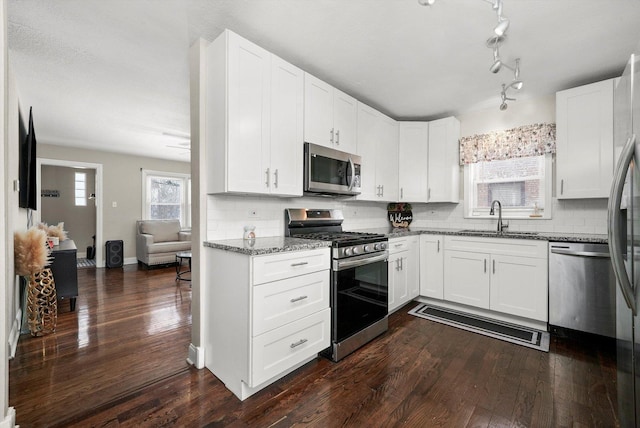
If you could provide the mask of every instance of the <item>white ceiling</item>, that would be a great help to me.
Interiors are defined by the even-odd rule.
[[[188,161],[189,115],[189,78],[188,47],[200,37],[210,42],[226,27],[396,119],[431,119],[495,106],[499,115],[500,83],[508,83],[513,76],[507,69],[493,75],[488,69],[493,61],[492,51],[484,45],[498,19],[489,2],[480,0],[439,0],[431,7],[422,7],[414,0],[8,0],[8,35],[11,62],[23,107],[33,106],[38,142],[90,148]],[[509,64],[519,56],[524,87],[515,97],[521,100],[552,94],[559,90],[621,74],[628,56],[640,42],[640,0],[504,0],[504,14],[512,22],[500,54]]]

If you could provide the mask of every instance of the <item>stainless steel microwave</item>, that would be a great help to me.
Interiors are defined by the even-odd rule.
[[[358,195],[361,191],[361,157],[356,155],[340,151],[330,148],[310,143],[304,143],[304,189],[305,193],[330,195]]]

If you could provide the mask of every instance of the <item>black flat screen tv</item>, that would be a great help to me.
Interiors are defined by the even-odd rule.
[[[19,140],[20,144],[19,149],[19,207],[37,210],[36,179],[36,138],[33,123],[32,109],[30,106],[28,128],[25,128],[24,122],[21,114],[19,114]]]

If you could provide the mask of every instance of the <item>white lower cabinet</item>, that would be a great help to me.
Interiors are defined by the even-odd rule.
[[[444,270],[444,300],[538,321],[548,322],[548,262],[545,241],[492,238],[474,238],[455,236],[446,236],[445,241]]]
[[[389,240],[389,256],[388,267],[389,271],[388,280],[388,293],[389,297],[388,304],[389,313],[394,311],[418,296],[419,292],[419,236],[410,236],[400,238],[393,238]]]
[[[440,235],[420,234],[419,247],[419,256],[420,260],[419,264],[420,270],[419,275],[420,279],[419,284],[419,295],[437,299],[444,299],[444,237]]]
[[[205,346],[205,364],[241,401],[314,358],[330,345],[331,310],[329,301],[330,271],[330,248],[310,250],[251,256],[225,250],[207,249],[207,262],[212,276],[208,281],[205,294],[207,323]]]

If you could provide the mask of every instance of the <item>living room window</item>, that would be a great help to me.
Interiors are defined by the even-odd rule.
[[[87,206],[87,177],[86,173],[82,172],[75,172],[74,177],[74,188],[75,206]]]
[[[147,170],[142,170],[143,190],[143,208],[142,219],[179,219],[182,227],[190,227],[191,212],[191,184],[190,175],[186,174],[163,172]]]

